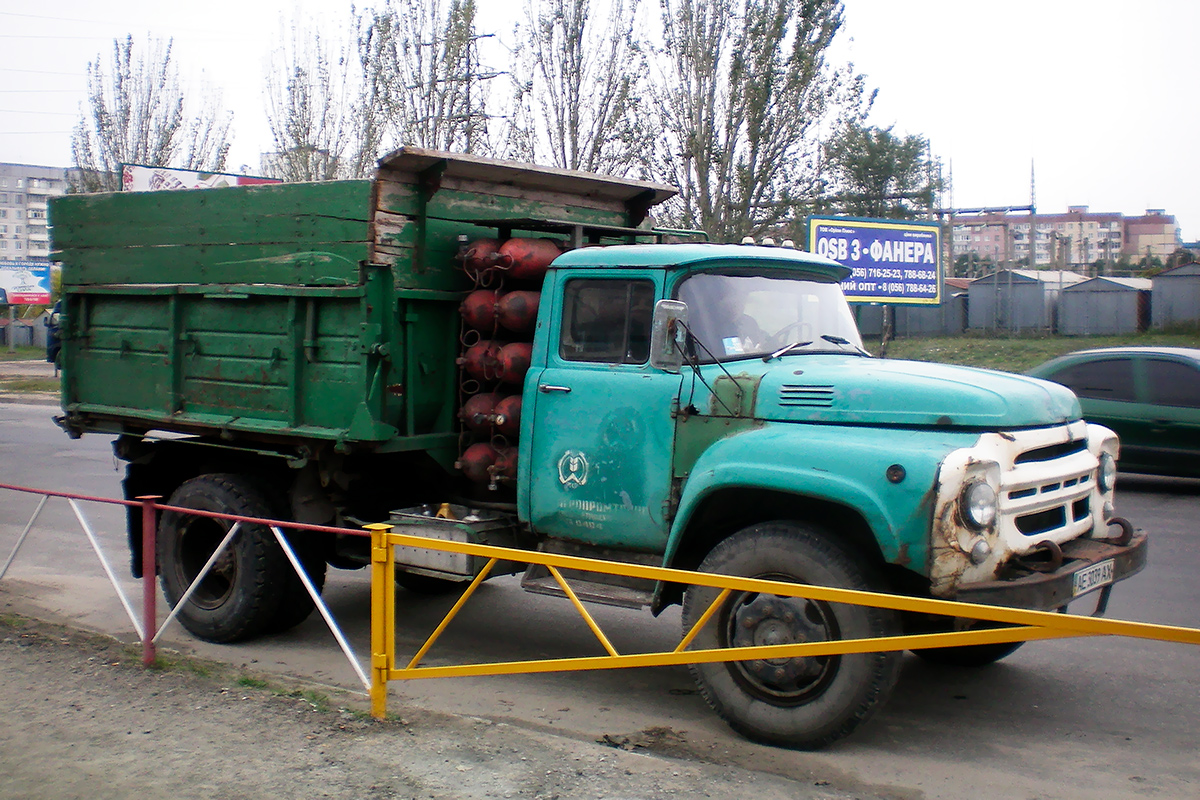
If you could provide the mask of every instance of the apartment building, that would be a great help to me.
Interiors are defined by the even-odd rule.
[[[995,212],[952,216],[954,254],[971,253],[999,264],[1020,263],[1037,267],[1083,268],[1098,261],[1115,262],[1124,257],[1136,261],[1148,255],[1164,260],[1182,245],[1181,231],[1174,217],[1159,209],[1148,210],[1145,215],[1134,217],[1108,212],[1091,212],[1087,206],[1071,206],[1066,213],[1032,215],[1027,212]]]
[[[66,170],[62,168],[6,163],[0,163],[0,261],[47,260],[51,254],[47,212],[49,197],[66,193],[67,185]]]

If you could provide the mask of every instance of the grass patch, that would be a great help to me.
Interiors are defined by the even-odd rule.
[[[247,675],[242,675],[237,680],[237,685],[243,687],[264,690],[270,688],[270,683],[263,679]]]
[[[167,672],[172,671],[185,672],[199,677],[210,678],[215,676],[224,671],[224,665],[208,662],[192,657],[188,657],[176,654],[165,654],[160,652],[156,656],[154,662],[150,665],[151,669]],[[140,645],[130,647],[140,656]]]
[[[1149,333],[1121,336],[1089,337],[1039,336],[1012,336],[975,334],[953,337],[900,338],[888,343],[887,358],[964,365],[1022,373],[1052,358],[1074,351],[1103,347],[1130,346],[1167,346],[1200,348],[1200,333],[1192,331],[1180,333]],[[878,353],[879,343],[877,339],[867,343],[871,352]]]
[[[56,392],[60,390],[60,380],[56,378],[19,378],[15,379],[0,379],[0,391],[19,392]]]
[[[44,361],[46,358],[46,348],[34,346],[19,346],[15,348],[15,352],[10,352],[7,346],[0,346],[0,361],[15,361],[38,360]]]
[[[279,696],[302,700],[308,703],[315,710],[319,712],[329,712],[332,708],[328,697],[322,693],[309,689],[303,690],[296,690],[285,692],[276,692]]]

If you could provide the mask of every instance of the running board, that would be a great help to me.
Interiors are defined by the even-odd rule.
[[[559,570],[565,581],[580,600],[600,604],[641,610],[651,605],[654,593],[654,582],[619,576],[608,576],[598,573],[581,572],[573,570]],[[522,589],[531,593],[565,598],[566,594],[545,565],[531,564],[525,572],[521,582]],[[636,581],[637,585],[620,585],[596,580],[609,577],[628,582]]]

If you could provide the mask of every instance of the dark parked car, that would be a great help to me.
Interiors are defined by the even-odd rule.
[[[1058,382],[1072,389],[1079,398],[1085,420],[1110,427],[1120,438],[1119,468],[1123,471],[1179,476],[1200,477],[1200,349],[1165,347],[1125,347],[1080,351],[1056,358],[1030,371],[1029,375]]]
[[[61,313],[61,300],[56,302],[50,314],[46,317],[45,322],[47,329],[47,349],[46,360],[57,365],[61,346],[61,342],[59,334],[59,329]]]

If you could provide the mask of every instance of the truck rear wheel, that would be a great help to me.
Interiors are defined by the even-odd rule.
[[[717,713],[741,734],[758,741],[802,748],[818,748],[848,735],[884,704],[897,682],[901,654],[892,652],[689,665],[704,697]],[[899,633],[899,616],[890,610],[747,592],[734,591],[690,646],[701,649],[879,637]],[[704,560],[699,571],[878,592],[883,587],[866,565],[842,549],[821,528],[793,522],[771,522],[748,527],[719,543]],[[718,589],[690,586],[683,604],[683,631],[688,631],[716,598]]]
[[[268,527],[244,524],[177,616],[184,627],[199,638],[214,642],[231,642],[250,638],[268,629],[280,616],[282,603],[291,582],[299,584],[286,557]],[[169,604],[174,608],[233,524],[229,521],[165,511],[159,525],[157,547],[161,586]],[[206,511],[256,517],[272,517],[271,505],[251,481],[233,474],[208,474],[185,481],[170,497],[170,505]]]

